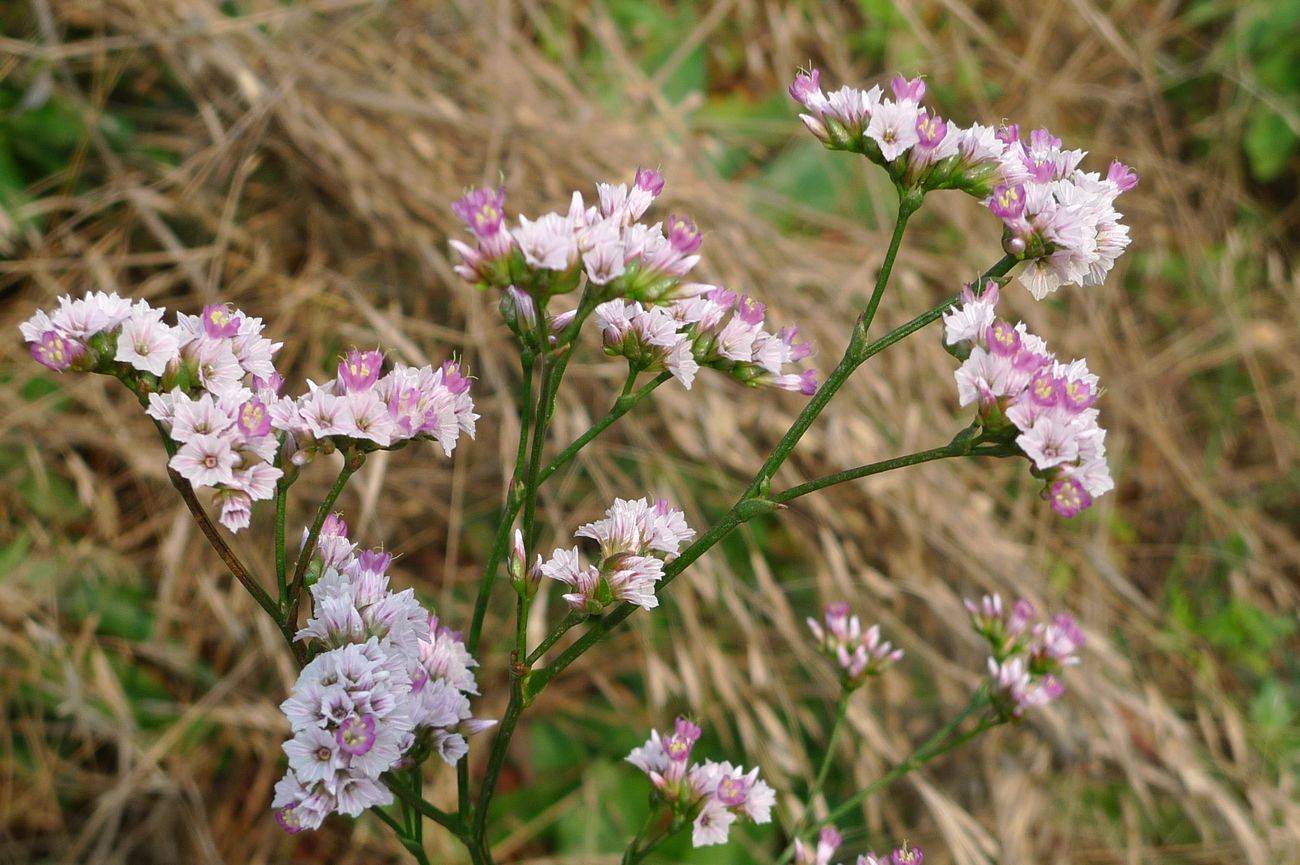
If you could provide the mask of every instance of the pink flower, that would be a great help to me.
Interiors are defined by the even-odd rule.
[[[118,338],[115,360],[129,364],[135,369],[162,376],[169,363],[179,357],[179,341],[170,328],[161,321],[165,311],[161,309],[151,309],[133,315],[124,324]]]
[[[904,653],[901,649],[894,649],[891,643],[882,640],[879,625],[873,625],[864,632],[858,617],[850,614],[849,605],[843,601],[827,605],[824,615],[824,626],[814,618],[806,619],[823,655],[834,658],[839,667],[842,684],[845,688],[854,689],[862,685],[869,678],[880,675],[886,668],[901,659]]]
[[[573,228],[569,221],[558,214],[548,213],[534,221],[521,216],[519,226],[512,233],[529,266],[548,270],[559,271],[567,270],[577,262],[579,254],[578,246]]]
[[[205,434],[191,437],[169,461],[170,467],[195,486],[213,486],[233,483],[233,468],[241,458],[232,449],[230,443],[224,436]]]
[[[269,435],[271,430],[271,420],[265,404],[259,398],[254,398],[242,404],[237,412],[236,421],[236,426],[243,435],[250,438]]]

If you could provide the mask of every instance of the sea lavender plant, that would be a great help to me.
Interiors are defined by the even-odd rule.
[[[301,672],[284,702],[287,767],[269,805],[289,833],[316,828],[332,815],[375,814],[422,864],[424,820],[432,820],[462,842],[475,865],[494,862],[488,832],[494,795],[519,718],[550,682],[637,610],[652,614],[683,570],[745,523],[829,486],[938,459],[1023,456],[1055,512],[1073,518],[1113,487],[1096,406],[1101,387],[1084,360],[1061,361],[1027,328],[999,316],[998,307],[1013,270],[1036,300],[1066,285],[1099,286],[1129,242],[1115,204],[1138,180],[1132,169],[1113,161],[1104,175],[1079,168],[1084,155],[1041,128],[1024,135],[1016,125],[963,127],[924,106],[925,81],[896,77],[888,88],[824,90],[817,70],[807,70],[789,86],[807,128],[830,149],[860,154],[884,168],[898,193],[897,219],[869,299],[851,328],[841,359],[821,383],[795,325],[770,325],[765,305],[753,296],[690,279],[702,253],[703,233],[686,215],[645,220],[666,184],[659,170],[640,169],[629,184],[599,184],[591,203],[575,191],[566,211],[510,218],[503,188],[470,190],[451,206],[470,237],[451,241],[459,275],[494,295],[518,349],[523,394],[517,458],[467,630],[453,630],[409,590],[390,587],[391,554],[357,545],[334,503],[370,453],[433,440],[448,458],[476,426],[471,377],[455,361],[420,367],[390,364],[378,348],[344,353],[332,378],[290,397],[273,360],[282,345],[263,335],[263,321],[224,303],[167,320],[163,309],[98,291],[35,314],[19,328],[34,359],[51,370],[109,374],[133,392],[160,432],[170,479],[222,561],[282,632]],[[964,710],[877,780],[831,804],[825,788],[853,695],[904,658],[875,625],[865,628],[842,600],[809,622],[816,650],[827,657],[840,694],[816,774],[785,815],[758,770],[701,757],[703,729],[683,717],[626,758],[650,779],[651,808],[622,861],[638,863],[669,838],[688,829],[694,847],[724,843],[737,822],[768,823],[779,813],[786,843],[773,862],[830,865],[844,839],[833,825],[894,781],[987,731],[1057,699],[1085,638],[1066,613],[1042,619],[1027,599],[1006,606],[995,594],[967,603],[973,627],[989,646],[988,677]],[[749,386],[795,391],[808,399],[727,513],[700,533],[664,498],[621,499],[573,533],[581,545],[539,553],[538,492],[575,454],[671,379],[690,390],[706,368]],[[851,375],[872,357],[941,318],[947,349],[957,358],[957,404],[974,407],[976,419],[944,445],[851,468],[784,489],[773,489],[776,473]],[[951,297],[887,333],[870,337],[909,219],[934,190],[960,191],[980,200],[1000,223],[1005,256]],[[606,355],[626,361],[626,382],[607,413],[577,438],[548,456],[556,398],[570,360],[590,330]],[[250,529],[257,503],[274,500],[275,594],[239,559],[222,534]],[[286,539],[290,488],[311,464],[329,460],[339,473],[293,551]],[[474,718],[476,654],[484,647],[510,650],[508,700],[501,720]],[[486,610],[503,569],[517,598],[514,636],[482,646]],[[457,802],[445,809],[424,798],[425,764],[433,756],[456,768]],[[536,641],[528,633],[532,603],[554,581],[569,611]],[[922,851],[905,843],[884,857],[863,852],[857,865],[921,865]],[[496,727],[480,777],[468,770],[469,735]]]

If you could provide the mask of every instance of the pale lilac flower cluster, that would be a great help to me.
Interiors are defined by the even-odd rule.
[[[1013,325],[996,317],[997,287],[991,283],[981,296],[968,287],[963,291],[961,304],[944,315],[945,341],[970,352],[955,374],[961,406],[977,404],[986,435],[1014,437],[1014,442],[1033,463],[1036,474],[1046,480],[1046,497],[1059,515],[1071,518],[1092,505],[1093,499],[1115,487],[1106,461],[1105,432],[1098,424],[1099,411],[1093,406],[1100,393],[1099,382],[1082,358],[1064,364],[1056,359],[1041,338],[1029,332],[1023,323]]]
[[[436,439],[445,454],[452,454],[461,433],[474,437],[477,418],[470,392],[470,380],[455,361],[447,361],[437,368],[430,366],[412,367],[399,364],[383,376],[384,355],[378,350],[365,351],[351,350],[338,364],[337,377],[320,385],[308,380],[309,391],[300,397],[279,399],[271,406],[272,426],[290,434],[285,446],[295,464],[302,466],[322,450],[329,450],[342,438],[368,449],[387,449],[413,439]]]
[[[788,92],[809,112],[799,116],[827,147],[861,153],[885,167],[896,182],[909,189],[960,189],[982,200],[1003,222],[1005,251],[1028,263],[1020,278],[1037,300],[1066,284],[1099,285],[1129,243],[1128,231],[1114,205],[1119,195],[1137,185],[1137,173],[1120,162],[1111,162],[1106,175],[1079,170],[1084,151],[1063,149],[1061,140],[1042,128],[1024,138],[1015,124],[995,129],[976,123],[964,129],[921,106],[927,88],[921,79],[894,78],[889,99],[877,85],[866,91],[846,86],[829,94],[822,92],[818,70],[798,73]]]
[[[1074,618],[1061,612],[1043,620],[1031,602],[1023,598],[1006,608],[999,594],[984,595],[978,602],[966,598],[965,603],[975,630],[988,641],[992,654],[988,661],[994,704],[1006,717],[1020,718],[1026,709],[1044,705],[1058,698],[1065,691],[1059,677],[1064,668],[1079,663],[1078,653],[1085,645],[1085,637]]]
[[[1004,223],[1003,245],[1006,251],[1027,262],[1019,278],[1035,298],[1040,300],[1064,285],[1076,284],[1085,286],[1100,285],[1130,242],[1129,231],[1115,205],[1118,196],[1138,183],[1137,173],[1123,163],[1112,161],[1105,176],[1077,168],[1086,153],[1062,148],[1062,140],[1044,129],[1033,130],[1025,140],[1017,125],[1000,128],[997,136],[1007,144],[1002,182],[991,193],[986,204]]]
[[[456,271],[473,283],[502,289],[500,308],[506,322],[525,344],[538,348],[543,337],[548,341],[574,321],[574,310],[541,319],[552,296],[574,290],[584,278],[602,301],[593,311],[608,355],[626,357],[636,370],[667,370],[689,389],[700,366],[714,367],[748,384],[772,386],[809,394],[816,389],[816,372],[789,372],[789,367],[811,354],[807,343],[797,341],[797,328],[789,327],[774,334],[763,330],[765,306],[748,297],[684,279],[699,259],[702,236],[692,220],[676,215],[650,225],[639,221],[665,185],[658,171],[640,169],[631,185],[598,184],[598,204],[587,206],[579,192],[574,192],[568,214],[549,213],[535,220],[520,216],[519,227],[511,228],[504,219],[504,190],[472,190],[452,207],[473,233],[476,244],[451,241],[461,260]]]
[[[417,601],[412,590],[391,591],[387,571],[393,557],[379,550],[356,550],[340,517],[331,514],[319,534],[311,572],[319,575],[312,586],[313,615],[295,637],[323,650],[303,668],[290,696],[281,705],[294,734],[283,748],[290,761],[287,774],[277,785],[273,803],[279,823],[289,832],[317,828],[329,812],[357,816],[368,807],[391,803],[392,795],[381,779],[383,773],[434,752],[452,766],[468,752],[464,735],[481,730],[495,722],[474,720],[467,695],[478,694],[473,668],[477,665],[456,633],[448,630]]]
[[[842,836],[832,827],[828,826],[821,829],[816,847],[809,847],[799,840],[795,842],[795,865],[830,865],[837,849],[842,842]],[[887,855],[881,856],[871,853],[859,855],[855,865],[922,865],[924,858],[923,851],[904,842],[903,847],[897,848]]]
[[[817,371],[787,372],[787,367],[811,355],[810,344],[798,340],[798,328],[790,326],[774,334],[764,330],[765,306],[750,297],[710,285],[694,285],[693,296],[676,301],[667,308],[615,300],[597,306],[594,314],[603,337],[606,354],[626,357],[635,370],[666,369],[689,390],[700,365],[718,369],[751,386],[770,386],[811,395],[817,388]]]
[[[921,849],[910,845],[905,842],[903,846],[894,850],[889,855],[879,856],[873,853],[864,854],[858,857],[856,865],[923,865],[924,855]]]
[[[894,648],[890,642],[882,640],[879,624],[873,625],[864,631],[858,616],[851,614],[849,605],[845,602],[835,602],[825,608],[824,623],[809,617],[806,622],[817,641],[821,652],[836,661],[843,686],[848,689],[858,688],[869,678],[880,675],[885,669],[903,657],[903,650]]]
[[[699,364],[721,370],[750,386],[769,386],[810,395],[816,392],[818,381],[816,369],[809,369],[790,373],[786,368],[811,356],[811,346],[798,338],[798,327],[787,326],[774,333],[764,329],[766,312],[765,305],[751,297],[714,286],[702,286],[697,295],[674,304],[671,310],[692,340],[692,353]]]
[[[605,286],[609,296],[623,296],[649,303],[667,302],[677,295],[679,281],[697,264],[702,237],[694,223],[685,217],[669,216],[666,221],[647,224],[639,221],[665,186],[661,173],[652,169],[639,169],[631,185],[599,183],[596,203],[588,205],[579,192],[573,192],[567,213],[552,212],[533,219],[521,215],[514,227],[506,220],[504,189],[471,189],[451,208],[473,234],[473,244],[453,240],[450,244],[461,260],[455,269],[463,278],[486,287],[516,288],[515,302],[526,296],[536,306],[552,296],[575,290],[584,275],[591,285]]]
[[[178,446],[168,465],[195,487],[214,489],[222,525],[235,532],[248,526],[254,501],[270,499],[282,472],[275,463],[278,444],[271,428],[270,410],[280,383],[272,358],[282,345],[262,336],[263,322],[224,304],[208,305],[198,317],[179,313],[173,326],[162,321],[167,310],[153,307],[143,300],[132,302],[113,294],[94,292],[76,301],[65,295],[51,314],[41,310],[19,327],[35,359],[51,369],[93,371],[116,376],[149,402],[147,412]]]
[[[996,130],[975,123],[966,129],[931,112],[921,104],[927,90],[923,80],[897,76],[891,81],[891,99],[876,85],[866,91],[846,85],[828,95],[821,90],[819,70],[799,71],[789,89],[789,94],[809,112],[799,116],[812,133],[830,148],[861,153],[886,168],[896,181],[912,189],[958,188],[983,198],[1003,175],[1006,144],[997,137]]]
[[[575,610],[596,613],[615,601],[629,602],[649,611],[659,605],[655,590],[663,575],[664,564],[678,555],[682,544],[695,537],[695,531],[687,525],[683,513],[661,498],[653,501],[644,498],[636,500],[616,499],[603,519],[580,526],[574,536],[594,540],[599,546],[598,564],[586,564],[577,546],[567,549],[557,548],[549,561],[538,563],[539,574],[565,584],[570,590],[562,597]]]
[[[695,847],[723,844],[728,840],[730,828],[740,817],[761,825],[770,822],[776,794],[758,775],[757,767],[749,771],[727,762],[691,762],[693,749],[701,734],[700,727],[679,716],[671,735],[663,735],[654,730],[645,744],[633,750],[626,759],[648,776],[656,789],[657,796],[670,808],[674,816],[693,823],[692,842]]]

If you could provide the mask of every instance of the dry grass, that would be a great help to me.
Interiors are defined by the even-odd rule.
[[[504,178],[513,208],[533,211],[643,163],[666,166],[669,207],[693,214],[707,231],[705,275],[757,294],[834,356],[884,243],[877,226],[712,171],[707,156],[749,134],[760,162],[804,141],[794,118],[758,130],[699,120],[692,100],[672,105],[659,87],[696,46],[732,59],[730,91],[761,96],[783,87],[792,68],[815,57],[831,80],[863,81],[899,66],[926,72],[958,119],[1011,117],[1069,132],[1093,151],[1138,165],[1144,183],[1125,201],[1137,244],[1107,286],[1035,308],[1019,293],[1014,308],[1067,352],[1086,353],[1110,389],[1103,406],[1121,487],[1076,528],[1050,517],[1020,466],[937,465],[820,494],[695,566],[653,628],[647,616],[573,669],[533,710],[578,738],[580,714],[640,731],[687,707],[785,789],[806,784],[826,722],[817,697],[831,694],[800,623],[817,601],[844,596],[898,637],[917,664],[855,703],[843,782],[866,782],[963,701],[979,671],[979,648],[958,623],[962,594],[994,589],[1077,610],[1094,644],[1064,703],[899,785],[865,814],[875,843],[907,834],[937,863],[1300,862],[1296,762],[1257,751],[1234,659],[1171,623],[1164,597],[1169,576],[1269,613],[1293,617],[1300,591],[1295,488],[1276,485],[1295,469],[1300,280],[1285,252],[1295,215],[1238,223],[1256,205],[1232,147],[1197,148],[1200,129],[1168,97],[1168,81],[1203,77],[1222,99],[1214,138],[1234,141],[1237,72],[1207,53],[1173,3],[901,1],[884,64],[853,57],[840,37],[864,22],[838,6],[725,0],[705,4],[659,72],[644,73],[635,44],[600,3],[242,2],[233,18],[214,0],[34,0],[30,25],[0,43],[0,76],[27,83],[40,78],[90,116],[126,110],[138,128],[135,153],[93,134],[28,206],[44,223],[11,224],[0,272],[0,333],[59,293],[103,288],[189,309],[220,295],[269,320],[292,379],[318,373],[340,345],[381,343],[406,362],[462,354],[478,376],[483,432],[448,464],[428,450],[373,460],[342,504],[364,539],[400,552],[400,575],[428,593],[448,619],[464,621],[516,432],[508,395],[517,372],[492,304],[450,273],[448,203],[466,185]],[[1,562],[0,862],[398,862],[401,852],[367,820],[289,842],[266,813],[283,731],[276,705],[294,676],[289,656],[194,532],[165,480],[145,419],[107,382],[67,377],[54,394],[34,396],[35,369],[12,338],[0,344],[0,441],[10,454],[0,492]],[[690,396],[673,387],[587,452],[546,501],[546,517],[558,528],[592,516],[609,497],[653,487],[681,501],[699,526],[736,492],[798,404],[704,377]],[[941,442],[956,428],[948,358],[924,335],[873,361],[808,437],[785,474],[789,480]],[[966,201],[938,198],[905,248],[882,319],[901,322],[998,255],[990,221]],[[565,810],[595,807],[602,792],[594,773],[546,811],[505,816],[504,859],[574,863],[609,860],[575,851],[556,859],[535,837]],[[560,440],[574,435],[606,406],[619,367],[591,351],[575,366],[555,424]],[[571,58],[596,46],[621,100],[603,105]],[[484,715],[501,711],[501,644],[487,660]],[[774,207],[797,217],[798,229],[780,233],[761,212]],[[531,775],[525,732],[507,785]],[[82,584],[120,601],[86,612]],[[438,861],[454,861],[454,846],[430,840]],[[75,506],[42,509],[65,486]],[[265,574],[269,557],[240,539]],[[148,614],[133,625],[131,591]]]

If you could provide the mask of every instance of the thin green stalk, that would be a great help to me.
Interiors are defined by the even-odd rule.
[[[904,776],[953,750],[991,728],[1004,722],[997,715],[989,715],[968,731],[950,739],[957,729],[975,712],[989,705],[988,688],[980,688],[963,711],[904,759],[875,781],[831,810],[826,817],[815,822],[804,831],[812,831],[833,823],[848,813],[872,795],[886,788]],[[793,838],[775,865],[786,865],[794,856]]]
[[[865,315],[859,319],[845,356],[792,425],[773,454],[760,469],[747,490],[718,524],[685,548],[680,557],[665,567],[665,574],[656,591],[660,595],[682,570],[745,521],[775,508],[779,502],[760,497],[773,474],[831,398],[858,365],[942,316],[960,297],[954,296],[871,343],[865,343]],[[531,699],[552,679],[636,610],[636,605],[622,603],[598,620],[548,666],[533,673],[528,684],[526,696]],[[878,294],[892,267],[901,233],[896,225],[893,239],[873,295]],[[981,276],[980,280],[1002,278],[1016,263],[1016,259],[1008,254]],[[904,207],[900,202],[900,220],[905,222]]]
[[[621,860],[621,865],[634,865],[657,844],[657,840],[652,842],[645,850],[641,850],[641,843],[646,835],[660,819],[661,815],[657,805],[653,805],[642,825],[626,847]]]
[[[587,614],[570,611],[543,639],[525,659],[525,666],[530,668],[568,631],[588,618]]]
[[[850,689],[844,688],[837,703],[835,716],[819,769],[812,784],[808,790],[807,805],[809,814],[823,789],[834,759],[835,747],[838,739],[845,724],[849,700],[852,693]],[[796,836],[800,833],[796,831]]]
[[[626,385],[624,390],[607,413],[553,458],[539,473],[538,480],[539,484],[544,482],[571,459],[584,447],[592,441],[661,385],[672,378],[672,374],[665,371],[637,390],[631,392]],[[628,382],[634,383],[634,376],[629,376]]]
[[[323,500],[309,529],[304,544],[297,557],[292,577],[287,587],[288,595],[287,611],[283,621],[285,627],[292,629],[295,625],[307,567],[312,557],[321,528],[331,512],[334,505],[352,475],[362,467],[366,456],[364,452],[353,450],[344,454],[344,464],[333,485]]]
[[[520,487],[524,479],[534,403],[533,396],[533,377],[535,357],[531,350],[525,349],[521,354],[521,363],[524,392],[521,404],[520,431],[515,464],[505,503],[496,534],[480,584],[466,644],[468,650],[472,655],[477,651],[489,599],[503,559],[509,546],[511,530],[522,499]]]
[[[275,492],[275,562],[280,611],[282,616],[287,607],[287,574],[286,551],[287,487],[282,476],[277,482]]]
[[[1003,447],[989,447],[976,449],[955,443],[848,469],[809,481],[770,496],[771,501],[781,504],[828,487],[877,474],[941,459],[964,456],[1009,456],[1017,453],[1014,449]]]

